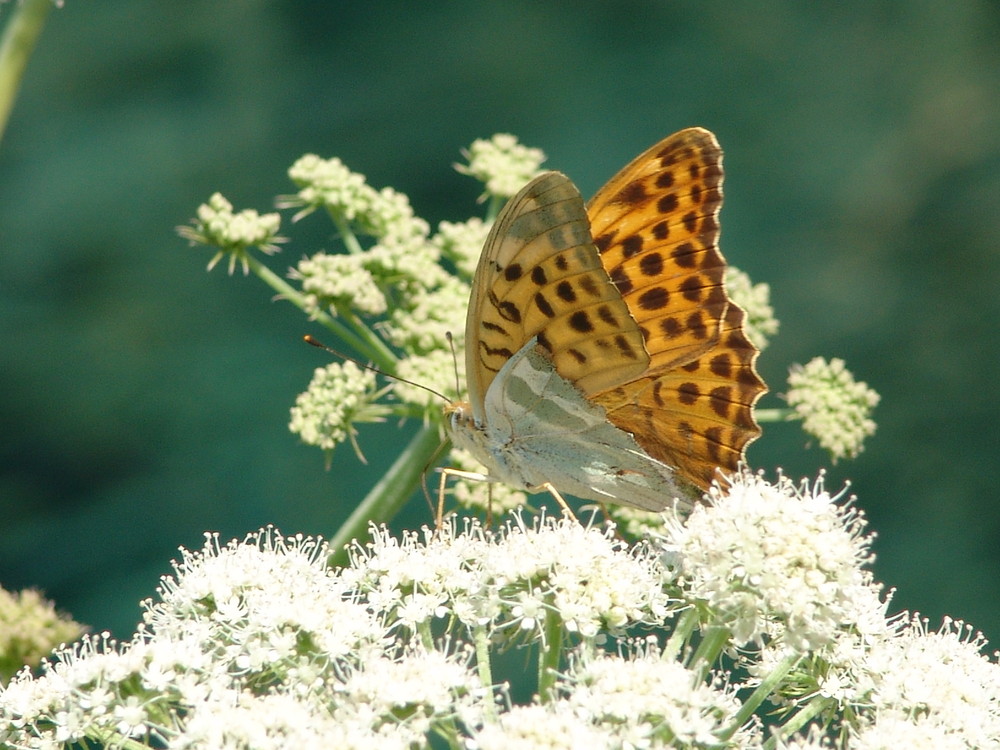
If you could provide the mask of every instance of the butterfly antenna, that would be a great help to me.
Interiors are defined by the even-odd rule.
[[[456,351],[453,337],[450,331],[447,331],[445,335],[451,351],[453,359],[453,366],[455,378],[456,394],[460,394],[461,393]]]
[[[429,387],[387,372],[373,365],[365,363],[355,358],[345,354],[326,345],[307,333],[304,337],[304,341],[313,346],[324,350],[339,358],[353,363],[362,368],[396,381],[410,385],[424,390],[436,396],[441,399],[446,403],[451,403],[451,399],[439,392]]]

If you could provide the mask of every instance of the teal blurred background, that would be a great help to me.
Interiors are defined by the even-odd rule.
[[[0,491],[0,583],[9,588],[39,586],[83,623],[127,637],[178,546],[199,547],[206,529],[228,539],[272,522],[286,532],[331,533],[404,445],[410,432],[390,424],[361,431],[370,466],[341,449],[326,473],[322,455],[287,432],[288,409],[326,356],[301,344],[302,333],[319,331],[254,278],[204,272],[210,253],[187,246],[174,232],[217,189],[239,208],[269,209],[274,195],[293,191],[284,170],[304,152],[340,157],[377,187],[393,185],[433,224],[477,214],[477,184],[449,168],[472,139],[504,131],[540,148],[589,195],[634,155],[672,131],[697,124],[715,131],[725,150],[727,175],[722,246],[728,258],[758,281],[769,281],[782,330],[758,364],[773,390],[781,391],[788,364],[835,355],[882,394],[878,433],[858,460],[831,468],[827,486],[837,489],[849,478],[878,535],[876,575],[898,590],[892,608],[965,618],[997,640],[1000,635],[1000,509],[998,503],[1000,426],[1000,7],[977,0],[711,3],[677,2],[345,3],[329,2],[72,0],[51,13],[0,150],[0,304],[3,461]],[[754,466],[812,477],[827,460],[793,425],[776,425],[749,451]],[[335,244],[320,216],[290,232],[301,240],[269,263],[282,274],[303,254]],[[395,526],[429,522],[424,501],[415,498]]]

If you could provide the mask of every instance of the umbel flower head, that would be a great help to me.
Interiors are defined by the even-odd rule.
[[[54,605],[44,599],[39,592],[31,589],[13,593],[0,588],[0,684],[7,680],[23,665],[34,667],[57,645],[78,638],[84,631],[83,626],[56,612]]]
[[[219,193],[214,193],[208,202],[198,208],[198,216],[192,226],[178,226],[178,232],[193,243],[215,245],[219,250],[207,265],[210,271],[222,258],[229,257],[228,271],[231,275],[239,262],[245,275],[249,272],[249,248],[256,247],[266,254],[276,253],[279,249],[278,244],[288,240],[277,235],[280,224],[280,215],[276,213],[261,214],[250,208],[234,214],[232,203]]]
[[[742,472],[692,517],[692,529],[669,517],[660,539],[630,547],[606,529],[542,516],[529,523],[518,514],[494,532],[473,521],[397,536],[375,527],[371,543],[353,545],[350,565],[330,568],[326,542],[267,529],[223,546],[210,534],[202,551],[184,553],[145,610],[142,627],[127,643],[96,636],[60,650],[35,675],[26,669],[0,690],[0,748],[82,745],[212,748],[346,747],[764,748],[770,735],[780,735],[785,747],[892,748],[891,737],[905,738],[909,747],[995,747],[1000,740],[1000,672],[995,657],[983,656],[984,639],[963,625],[947,622],[936,632],[917,618],[884,616],[885,603],[865,566],[870,558],[860,516],[816,482],[797,486]],[[538,660],[533,684],[514,693],[507,687],[531,654]],[[511,645],[525,649],[513,662],[495,657]],[[719,561],[730,555],[729,574]]]
[[[816,357],[804,366],[798,365],[793,367],[788,378],[789,388],[785,399],[803,420],[803,430],[817,438],[821,446],[829,452],[835,462],[840,458],[852,458],[863,450],[863,440],[875,433],[876,424],[869,416],[881,397],[863,382],[857,382],[846,368],[843,360],[836,358],[828,361],[821,357]]]

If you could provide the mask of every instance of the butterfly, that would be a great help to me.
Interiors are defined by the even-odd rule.
[[[725,261],[718,248],[723,154],[712,132],[690,127],[666,138],[637,157],[610,180],[586,205],[574,184],[560,172],[543,172],[504,205],[489,233],[473,279],[465,335],[468,399],[445,408],[453,444],[471,452],[488,470],[482,477],[530,491],[555,490],[582,498],[660,511],[676,502],[689,508],[721,469],[733,471],[744,456],[745,447],[761,433],[751,410],[767,387],[754,369],[758,351],[743,332],[744,312],[729,299],[724,287]]]

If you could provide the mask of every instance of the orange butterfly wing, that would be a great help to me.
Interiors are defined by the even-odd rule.
[[[743,333],[744,312],[729,299],[724,287],[725,260],[718,248],[718,215],[722,200],[722,151],[711,132],[691,127],[662,140],[626,166],[587,204],[591,230],[605,268],[639,326],[651,361],[647,370],[636,378],[587,396],[606,408],[609,421],[631,434],[647,453],[671,466],[698,487],[706,488],[718,467],[732,471],[744,455],[746,445],[761,434],[751,409],[766,389],[754,366],[758,352]]]

